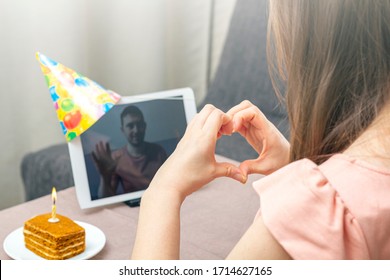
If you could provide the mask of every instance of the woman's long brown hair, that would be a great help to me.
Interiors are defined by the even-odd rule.
[[[303,158],[308,158],[320,164],[333,154],[344,151],[371,124],[383,107],[388,98],[389,92],[390,54],[390,0],[271,0],[269,9],[268,40],[268,56],[271,76],[277,92],[285,98],[290,124],[291,161]],[[285,80],[284,92],[280,92],[280,80]]]

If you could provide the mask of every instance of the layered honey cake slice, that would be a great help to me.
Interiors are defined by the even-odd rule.
[[[82,253],[85,249],[85,229],[67,217],[57,214],[58,222],[50,222],[51,214],[43,214],[34,217],[25,222],[23,231],[25,244],[26,248],[27,248],[36,254],[46,259],[59,260],[67,259]]]

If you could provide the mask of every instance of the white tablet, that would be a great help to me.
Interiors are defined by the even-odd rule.
[[[72,141],[68,143],[77,197],[81,208],[88,208],[121,202],[138,202],[157,170],[174,150],[184,133],[188,123],[196,115],[196,105],[193,91],[189,88],[173,90],[133,96],[124,97],[104,116],[90,128]]]

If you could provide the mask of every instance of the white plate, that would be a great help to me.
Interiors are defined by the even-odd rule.
[[[8,256],[16,260],[45,260],[26,248],[24,243],[23,228],[24,227],[20,227],[9,234],[4,241],[3,246],[4,250]],[[84,252],[69,259],[70,260],[79,260],[88,259],[94,256],[102,250],[105,244],[106,240],[105,234],[97,227],[87,223],[76,221],[77,223],[85,229],[86,237],[86,248]]]

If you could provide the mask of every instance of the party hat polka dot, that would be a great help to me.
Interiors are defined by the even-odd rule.
[[[40,53],[36,53],[36,57],[39,62],[52,98],[62,130],[68,142],[80,135],[90,127],[115,105],[120,100],[120,95],[105,89],[95,82],[89,79]]]

